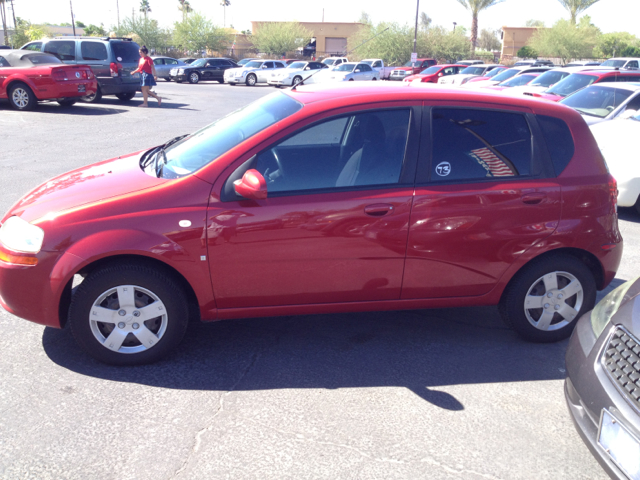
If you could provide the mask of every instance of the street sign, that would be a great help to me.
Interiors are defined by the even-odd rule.
[[[415,52],[411,54],[411,62],[414,63],[417,61],[417,52],[416,54]]]

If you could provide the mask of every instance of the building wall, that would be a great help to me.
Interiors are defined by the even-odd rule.
[[[51,38],[61,36],[73,36],[73,27],[48,25],[44,27],[48,33],[47,38]],[[84,34],[84,29],[79,27],[75,27],[76,35],[80,36]],[[0,27],[0,45],[4,45],[4,32]],[[13,32],[12,28],[11,30],[8,30],[10,38]],[[18,48],[22,45],[18,46]]]
[[[502,26],[502,44],[501,57],[516,57],[519,49],[527,45],[529,40],[538,29],[538,27],[506,27]]]

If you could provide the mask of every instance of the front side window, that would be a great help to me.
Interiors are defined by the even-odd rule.
[[[29,44],[23,49],[27,50],[36,51],[41,51],[42,42],[34,42],[34,43]]]
[[[57,57],[63,61],[74,61],[76,57],[75,54],[75,41],[52,41],[45,44],[44,52],[49,53]]]
[[[374,68],[381,68],[382,66],[382,62],[380,61],[376,61],[373,65]]]
[[[529,175],[531,170],[532,152],[531,132],[524,116],[518,113],[483,110],[434,108],[433,113],[433,154],[430,181],[459,181],[489,179],[497,177],[511,177]]]
[[[398,183],[403,166],[410,119],[410,109],[365,112],[333,118],[307,128],[258,155],[252,168],[256,169],[266,178],[269,193],[301,192],[311,190],[369,186],[394,185]]]
[[[103,43],[98,42],[86,41],[81,41],[81,55],[84,60],[99,61],[104,61],[108,60],[108,53],[106,47]]]

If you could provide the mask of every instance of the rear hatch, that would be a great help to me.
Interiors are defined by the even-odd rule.
[[[132,41],[110,40],[110,43],[112,54],[111,62],[116,63],[122,66],[117,68],[123,83],[139,83],[139,79],[131,76],[131,72],[137,68],[140,57],[138,44]]]

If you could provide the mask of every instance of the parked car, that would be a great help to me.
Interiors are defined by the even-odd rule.
[[[89,66],[97,80],[98,87],[95,93],[86,95],[82,100],[89,103],[99,103],[103,95],[114,95],[122,101],[130,101],[140,89],[140,79],[130,73],[137,68],[139,60],[139,45],[128,38],[94,37],[62,37],[52,39],[46,39],[30,42],[21,47],[21,50],[38,51],[46,52],[58,57],[62,62],[71,65],[80,64]]]
[[[519,75],[493,86],[483,87],[489,90],[497,91],[502,92],[503,90],[527,85],[533,82],[541,73],[526,73],[528,74]]]
[[[562,99],[559,103],[566,105],[578,111],[589,125],[611,120],[622,115],[628,118],[640,111],[640,83],[605,83],[593,84]]]
[[[320,83],[329,82],[352,81],[374,81],[379,80],[379,73],[366,63],[346,62],[332,68],[325,69],[317,74],[308,79],[307,83]]]
[[[595,61],[573,61],[565,65],[565,67],[570,67],[589,66],[601,66],[601,62]]]
[[[467,67],[459,73],[454,75],[449,75],[438,78],[438,84],[444,85],[457,86],[467,83],[470,80],[475,77],[481,77],[496,69],[505,68],[504,66],[496,64],[476,64]]]
[[[409,61],[402,67],[395,67],[392,71],[389,80],[398,81],[402,81],[405,77],[410,75],[417,74],[431,66],[436,65],[437,61],[431,58],[421,58],[416,60],[416,62]]]
[[[495,76],[510,68],[500,65],[486,72],[481,76],[473,76],[466,81],[459,84],[461,85],[474,83],[492,79]],[[451,77],[455,78],[456,76]]]
[[[261,58],[244,58],[236,62],[238,67],[243,67],[248,63],[252,61],[259,60],[261,60]]]
[[[188,57],[183,57],[185,58],[180,58],[179,60],[187,64],[191,64],[192,62],[196,60],[196,58]]]
[[[496,85],[512,78],[516,76],[531,73],[542,73],[550,70],[550,67],[544,66],[538,66],[534,67],[530,66],[520,66],[509,68],[500,72],[488,79],[484,80],[473,79],[462,86],[465,88],[473,89]]]
[[[574,424],[583,441],[606,472],[613,479],[626,480],[640,478],[640,319],[638,307],[640,300],[640,280],[636,278],[620,285],[600,301],[592,311],[583,315],[578,322],[566,354],[566,365],[567,375],[564,388],[567,405]]]
[[[548,66],[553,67],[555,66],[553,62],[549,60],[537,59],[530,59],[526,60],[520,60],[515,63],[514,66]]]
[[[298,61],[300,62],[295,62],[282,69],[278,69],[272,72],[267,83],[278,88],[284,86],[292,86],[301,83],[310,76],[315,74],[320,70],[329,68],[327,65],[319,62],[314,62]]]
[[[404,78],[403,82],[436,83],[438,83],[439,79],[445,76],[456,75],[467,67],[464,65],[434,65],[424,70],[418,74],[408,76]]]
[[[396,67],[385,66],[383,59],[364,59],[359,63],[364,63],[370,66],[374,70],[378,73],[378,78],[381,80],[388,80],[392,71]]]
[[[525,94],[551,101],[558,101],[567,96],[589,85],[604,82],[640,82],[640,71],[600,70],[589,70],[571,74],[542,93]]]
[[[533,93],[542,93],[550,88],[571,74],[585,71],[594,70],[594,67],[584,66],[579,66],[575,67],[566,67],[554,68],[543,73],[530,83],[526,85],[509,90],[508,94],[519,95],[529,95]]]
[[[640,64],[640,59],[633,57],[620,57],[618,58],[611,58],[602,63],[600,66],[605,67],[610,67],[624,69],[638,69]]]
[[[330,57],[323,59],[321,63],[328,66],[326,67],[332,68],[336,67],[341,64],[349,61],[347,57]]]
[[[279,60],[287,66],[294,62],[299,61],[299,59],[293,58],[291,59],[283,59]]]
[[[84,96],[93,93],[97,90],[97,82],[90,67],[83,65],[64,65],[62,61],[50,54],[21,50],[11,50],[3,49],[0,53],[0,99],[8,99],[11,107],[17,110],[32,110],[40,100],[54,100],[63,106],[70,106],[74,104]]]
[[[254,86],[259,83],[266,83],[271,74],[277,69],[283,69],[287,66],[283,62],[275,60],[254,60],[245,64],[243,68],[237,68],[225,70],[224,79],[225,83],[232,85],[243,83],[249,86]]]
[[[640,164],[637,160],[637,140],[640,136],[640,112],[636,111],[634,115],[627,118],[622,117],[607,122],[603,122],[590,126],[592,132],[605,159],[611,173],[617,181],[618,194],[617,199],[619,205],[623,207],[635,207],[639,214],[640,212]]]
[[[480,65],[484,64],[484,61],[482,60],[462,60],[455,63],[458,65],[468,65],[466,66],[475,65]]]
[[[153,60],[158,78],[162,78],[162,79],[167,81],[171,81],[170,74],[171,69],[175,68],[184,67],[189,64],[180,60],[170,57],[166,57],[152,56],[152,60]]]
[[[127,366],[161,359],[182,340],[191,313],[205,321],[245,317],[457,306],[499,305],[503,317],[523,337],[537,342],[568,338],[577,318],[594,307],[596,290],[605,288],[614,277],[622,255],[622,241],[617,224],[615,186],[586,124],[574,110],[549,102],[464,91],[347,82],[338,86],[308,86],[272,93],[194,133],[155,147],[74,170],[33,189],[2,217],[0,231],[0,304],[13,315],[56,328],[68,325],[79,344],[100,361]],[[340,219],[340,228],[327,228],[330,219]]]
[[[216,81],[219,83],[224,83],[224,71],[231,68],[237,68],[238,66],[233,60],[225,58],[201,58],[184,67],[178,67],[170,69],[170,79],[178,83],[186,81],[192,84],[196,84],[202,81]]]

